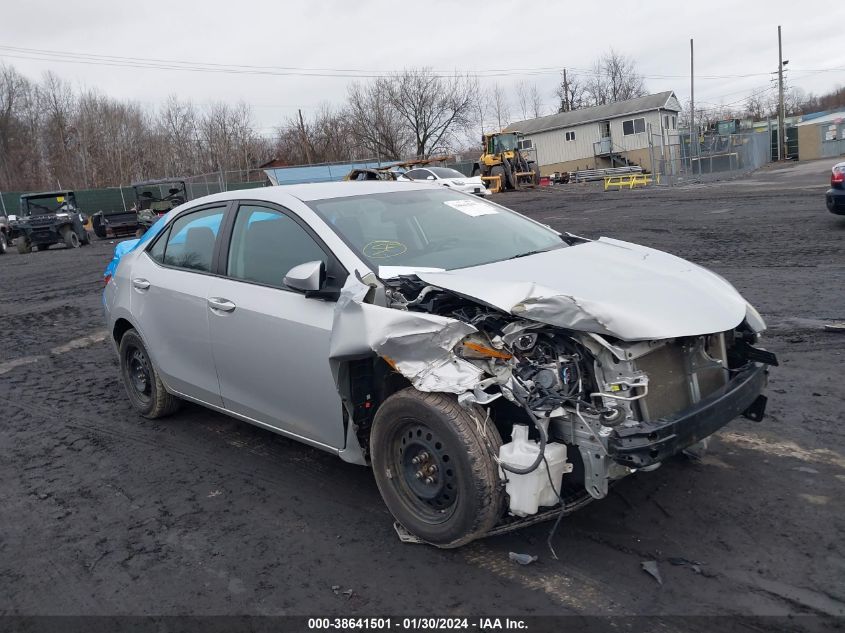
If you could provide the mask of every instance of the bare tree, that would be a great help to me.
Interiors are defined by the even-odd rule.
[[[602,105],[635,98],[646,94],[645,82],[643,77],[637,70],[636,61],[611,49],[593,63],[592,72],[586,82],[585,89],[593,105]]]
[[[354,83],[348,87],[347,112],[351,133],[359,144],[372,156],[399,160],[409,147],[410,135],[402,117],[392,105],[390,98],[390,89],[388,81],[383,78],[369,84]]]
[[[196,173],[199,167],[196,154],[197,142],[197,111],[190,101],[181,102],[176,95],[171,94],[159,110],[156,125],[158,139],[161,144],[159,156],[162,160],[161,176],[172,177]]]
[[[536,84],[529,84],[525,82],[519,82],[516,87],[517,98],[523,120],[542,116],[543,104],[542,98]]]
[[[497,131],[501,130],[509,124],[510,114],[510,103],[506,92],[497,82],[489,90],[487,94],[487,99],[490,103],[490,107],[497,123]]]
[[[438,75],[428,68],[406,70],[401,73],[391,75],[386,81],[387,100],[400,116],[415,148],[415,156],[426,157],[436,152],[445,151],[458,142],[457,136],[459,132],[471,125],[478,88],[476,79],[470,76],[457,75],[447,78]]]
[[[561,81],[555,93],[558,100],[558,112],[567,112],[579,109],[584,106],[584,86],[574,74],[568,73],[565,67],[561,73]]]

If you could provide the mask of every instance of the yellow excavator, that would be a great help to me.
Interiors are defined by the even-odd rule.
[[[484,150],[478,162],[473,165],[473,176],[480,175],[487,186],[494,193],[505,190],[517,190],[525,186],[539,185],[540,171],[535,161],[529,160],[519,148],[519,143],[523,136],[521,132],[499,132],[484,134],[482,138]]]

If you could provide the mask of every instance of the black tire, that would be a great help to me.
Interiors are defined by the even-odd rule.
[[[503,487],[493,454],[498,454],[501,438],[497,430],[477,408],[473,413],[459,405],[454,395],[438,393],[422,393],[413,388],[407,388],[390,396],[377,411],[373,422],[370,445],[374,475],[383,499],[396,520],[410,532],[428,543],[445,548],[458,547],[484,535],[497,523],[502,513]]]
[[[100,212],[92,216],[92,228],[96,236],[100,239],[107,239],[107,234],[106,229],[103,223],[103,216]]]
[[[69,248],[78,248],[82,245],[79,237],[75,231],[71,227],[67,226],[61,230],[61,234],[65,244]]]
[[[31,243],[27,241],[25,237],[20,237],[16,239],[16,246],[19,254],[26,254],[31,253],[32,247]]]
[[[45,250],[49,249],[50,245],[48,244],[37,244],[35,249],[39,252],[45,251]]]
[[[84,245],[90,245],[92,241],[91,236],[87,229],[83,229],[83,234],[81,240],[81,244]]]
[[[129,328],[120,340],[119,353],[121,376],[131,404],[143,417],[151,419],[163,417],[174,413],[180,408],[182,401],[177,397],[167,392],[161,379],[151,360],[144,344],[136,330]]]
[[[500,184],[500,191],[505,191],[508,187],[504,166],[498,165],[491,168],[491,176],[498,176]]]
[[[4,233],[0,232],[0,256],[6,253],[8,249],[8,242]]]
[[[531,171],[535,173],[534,180],[534,184],[539,185],[540,183],[541,174],[540,169],[537,165],[535,161],[529,161],[528,164],[529,171]]]

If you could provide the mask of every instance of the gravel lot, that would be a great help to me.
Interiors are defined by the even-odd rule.
[[[129,408],[102,322],[100,276],[114,245],[98,241],[88,248],[0,256],[0,614],[290,614],[343,615],[572,614],[845,615],[845,516],[845,450],[843,440],[845,335],[823,331],[823,324],[845,319],[845,218],[826,213],[823,197],[829,161],[770,168],[743,180],[651,190],[604,192],[596,185],[574,185],[498,196],[496,200],[556,228],[591,237],[606,235],[663,249],[714,269],[738,287],[770,323],[766,344],[782,361],[770,378],[768,417],[760,424],[739,418],[719,433],[703,461],[674,460],[658,470],[628,478],[609,497],[564,520],[554,541],[560,560],[554,560],[545,545],[548,523],[451,551],[399,543],[369,471],[264,431],[191,405],[168,421],[143,421]],[[509,551],[537,554],[539,562],[523,568],[507,560]],[[662,586],[640,568],[645,560],[658,561]],[[677,559],[699,562],[697,570]]]

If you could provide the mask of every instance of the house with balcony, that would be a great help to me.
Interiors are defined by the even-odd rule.
[[[522,148],[534,154],[543,174],[636,165],[647,171],[652,172],[651,157],[661,154],[661,148],[678,146],[678,116],[681,110],[680,103],[672,90],[627,100],[517,122],[507,127],[507,131],[523,132]]]

